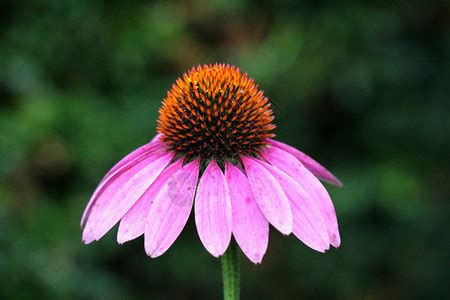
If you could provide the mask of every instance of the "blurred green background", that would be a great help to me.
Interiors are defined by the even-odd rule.
[[[310,250],[293,237],[284,237],[272,229],[268,251],[261,265],[255,266],[244,258],[242,265],[242,294],[244,299],[336,298],[340,299],[449,298],[450,258],[449,180],[450,126],[450,14],[448,1],[374,1],[368,4],[358,1],[341,2],[228,0],[171,2],[118,1],[22,1],[2,0],[0,7],[0,299],[52,298],[79,298],[86,299],[221,298],[221,262],[209,255],[199,241],[192,219],[172,248],[160,258],[153,260],[145,255],[142,238],[120,246],[115,243],[116,227],[101,241],[88,246],[82,244],[79,223],[82,212],[98,181],[118,159],[153,137],[160,103],[174,80],[193,65],[218,62],[235,64],[251,75],[275,104],[278,139],[304,150],[333,171],[344,183],[342,190],[327,185],[337,208],[343,245],[324,255]]]

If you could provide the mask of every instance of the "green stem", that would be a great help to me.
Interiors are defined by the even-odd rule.
[[[222,257],[223,286],[224,292],[224,300],[238,300],[240,296],[240,276],[239,261],[237,245],[234,241],[231,241],[230,245],[225,253]]]

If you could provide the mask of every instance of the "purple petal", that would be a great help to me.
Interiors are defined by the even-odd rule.
[[[157,195],[146,218],[145,233],[145,248],[147,255],[153,258],[160,256],[172,245],[183,229],[189,217],[191,211],[197,183],[199,170],[199,163],[195,160],[176,171],[173,175],[163,186]]]
[[[255,264],[261,263],[263,257],[267,249],[269,234],[269,224],[260,209],[252,193],[250,185],[246,176],[236,167],[227,162],[225,174],[229,190],[232,209],[232,232],[238,244],[247,257]]]
[[[273,140],[269,139],[270,143],[274,146],[279,148],[291,154],[303,163],[306,168],[317,177],[336,186],[341,187],[343,186],[342,182],[337,178],[328,170],[306,154],[295,148],[286,144]]]
[[[145,158],[155,155],[160,155],[162,154],[160,150],[163,150],[163,144],[159,141],[160,135],[158,134],[151,142],[135,150],[126,156],[120,161],[103,177],[90,199],[84,211],[80,224],[83,227],[90,213],[92,206],[97,198],[99,193],[104,189],[105,184],[114,177],[115,174],[124,172],[124,171],[129,169]]]
[[[124,165],[133,160],[144,154],[149,153],[164,147],[164,143],[160,140],[161,134],[157,134],[150,142],[138,148],[127,155],[123,158],[111,168],[111,170],[106,174],[102,180],[118,170],[119,169]]]
[[[123,243],[138,237],[144,233],[146,219],[155,198],[159,192],[169,179],[181,168],[183,160],[180,159],[169,166],[161,173],[149,188],[125,215],[120,222],[117,238],[118,243],[122,244]]]
[[[248,157],[242,157],[245,168],[254,197],[261,211],[269,222],[282,233],[286,235],[292,233],[293,219],[290,205],[288,199],[281,186],[272,174],[258,161]]]
[[[213,256],[217,257],[223,254],[228,247],[231,237],[231,225],[232,219],[230,198],[228,186],[224,175],[216,162],[212,160],[207,167],[200,179],[195,202],[195,220],[197,229],[200,239],[205,247]]]
[[[83,242],[88,243],[99,239],[117,223],[149,187],[170,161],[173,157],[173,153],[167,153],[162,156],[151,156],[143,160],[125,172],[121,173],[116,173],[110,181],[105,186],[99,194],[93,205],[83,232]]]
[[[106,177],[101,181],[91,197],[87,206],[85,209],[81,222],[81,226],[83,227],[90,215],[93,207],[99,197],[113,184],[117,185],[119,178],[122,183],[127,181],[128,176],[133,175],[133,173],[138,171],[146,166],[144,162],[150,162],[162,156],[160,154],[146,153],[129,162],[121,167],[116,171]],[[126,176],[123,174],[129,174]]]
[[[285,173],[269,164],[264,162],[260,163],[269,170],[280,184],[290,201],[293,215],[293,234],[308,246],[315,250],[322,252],[329,249],[329,238],[325,220],[321,210],[312,197],[303,189],[301,185]]]
[[[334,247],[338,247],[340,244],[340,238],[336,213],[331,199],[327,191],[317,178],[309,171],[291,154],[277,147],[273,147],[266,150],[263,155],[269,162],[296,180],[315,201],[322,211],[327,222],[327,226],[331,243]]]

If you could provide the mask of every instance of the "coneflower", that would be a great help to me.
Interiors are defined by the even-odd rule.
[[[274,116],[268,99],[251,78],[234,66],[216,64],[195,67],[176,80],[163,102],[158,121],[158,133],[153,140],[129,154],[114,166],[101,181],[86,207],[81,223],[84,227],[83,240],[86,244],[98,240],[120,221],[117,239],[120,244],[145,234],[145,252],[151,257],[158,257],[168,250],[182,231],[194,205],[195,221],[199,237],[206,250],[216,257],[223,255],[229,246],[232,235],[246,256],[254,263],[260,263],[267,249],[269,236],[269,224],[285,235],[292,233],[305,244],[315,250],[325,252],[331,246],[338,247],[340,243],[338,225],[334,207],[329,195],[318,178],[341,187],[341,182],[327,170],[309,156],[290,146],[274,140]]]

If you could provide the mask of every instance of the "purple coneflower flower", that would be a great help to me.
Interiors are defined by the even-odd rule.
[[[83,240],[86,244],[100,239],[120,220],[117,239],[120,244],[144,235],[146,253],[151,257],[157,257],[163,254],[176,240],[186,223],[193,207],[198,235],[208,252],[217,257],[223,255],[229,245],[232,235],[246,256],[254,263],[260,263],[267,249],[269,236],[269,224],[285,235],[292,233],[305,244],[315,250],[325,252],[330,246],[339,247],[340,239],[335,209],[328,193],[318,178],[341,187],[341,182],[312,158],[297,149],[273,139],[274,119],[269,101],[250,77],[235,67],[221,64],[194,67],[175,82],[163,103],[158,122],[158,133],[153,140],[129,154],[115,165],[103,178],[86,207],[81,223],[84,227]]]

